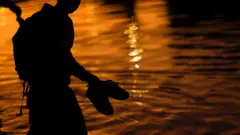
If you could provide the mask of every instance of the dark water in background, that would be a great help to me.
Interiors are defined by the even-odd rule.
[[[77,95],[88,125],[90,135],[240,135],[240,99],[239,87],[240,74],[239,53],[240,20],[239,10],[236,0],[220,2],[203,0],[193,1],[187,0],[183,1],[177,0],[138,0],[134,1],[120,0],[116,1],[110,0],[83,0],[81,7],[71,16],[74,22],[76,36],[74,47],[72,51],[78,61],[102,79],[112,79],[117,81],[132,94],[128,101],[121,101],[111,100],[116,111],[115,116],[103,116],[95,110],[84,94],[87,85],[72,77],[72,87]],[[12,51],[11,38],[16,31],[18,26],[15,20],[15,16],[7,9],[0,8],[0,91],[0,130],[9,134],[24,134],[28,129],[27,114],[28,109],[24,110],[25,115],[21,117],[16,117],[21,97],[21,86],[14,70]],[[34,0],[27,2],[19,3],[23,10],[23,17],[27,17],[40,9],[43,3],[47,1],[54,4],[54,0]]]

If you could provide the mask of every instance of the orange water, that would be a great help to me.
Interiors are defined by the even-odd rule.
[[[72,77],[72,87],[78,98],[86,120],[90,135],[240,135],[240,88],[239,53],[235,49],[239,49],[240,25],[240,21],[234,21],[228,22],[219,20],[203,21],[196,27],[187,28],[170,28],[170,18],[181,16],[169,16],[166,1],[162,0],[154,0],[136,1],[135,8],[135,21],[128,18],[124,12],[116,12],[124,10],[124,6],[118,4],[114,5],[103,5],[101,0],[83,0],[81,7],[71,15],[75,28],[75,41],[72,52],[77,60],[84,66],[102,79],[111,79],[117,81],[130,92],[131,96],[129,100],[125,101],[118,101],[111,99],[116,112],[113,116],[105,116],[97,112],[85,96],[86,84]],[[21,86],[14,68],[11,39],[18,27],[14,14],[7,9],[0,8],[0,100],[0,109],[1,131],[14,135],[25,134],[28,128],[28,115],[25,107],[23,117],[15,117],[19,110],[21,95]],[[18,3],[22,7],[24,19],[41,9],[42,5],[47,1],[52,4],[56,2],[52,0],[32,0],[28,2]],[[221,38],[212,36],[214,33],[223,34]]]

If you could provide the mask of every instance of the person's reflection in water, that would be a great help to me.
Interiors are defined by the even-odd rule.
[[[28,135],[87,135],[87,130],[84,118],[77,100],[73,91],[69,88],[70,80],[70,75],[77,77],[83,81],[90,83],[94,83],[99,81],[98,77],[85,70],[80,64],[79,65],[73,57],[70,50],[72,47],[74,39],[74,29],[72,21],[68,15],[76,10],[80,4],[80,0],[58,0],[56,7],[46,3],[41,10],[26,20],[24,25],[22,28],[27,39],[25,44],[31,44],[30,52],[25,51],[23,55],[28,55],[28,60],[31,63],[22,63],[28,74],[23,76],[28,78],[30,88],[27,99],[27,105],[29,109],[29,114],[30,130],[28,131]],[[16,35],[21,33],[21,26],[19,30]],[[17,72],[18,71],[22,70],[16,67]],[[23,41],[25,37],[21,37]]]

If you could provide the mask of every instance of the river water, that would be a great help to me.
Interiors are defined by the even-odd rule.
[[[88,85],[73,77],[71,86],[76,94],[86,120],[90,135],[240,135],[240,72],[239,53],[240,21],[235,4],[220,3],[219,7],[211,8],[214,4],[204,1],[197,3],[177,2],[161,0],[137,0],[133,3],[125,0],[113,2],[113,0],[83,0],[81,5],[77,11],[69,16],[73,19],[75,30],[75,40],[72,52],[79,63],[102,79],[111,79],[120,82],[121,86],[127,89],[131,96],[128,101],[118,101],[110,98],[115,110],[115,114],[111,116],[105,116],[97,112],[88,99],[84,95]],[[18,27],[14,14],[6,8],[0,8],[0,105],[0,132],[11,135],[26,134],[28,127],[28,111],[25,106],[23,117],[17,117],[21,100],[22,88],[14,68],[11,39]],[[25,2],[17,3],[23,9],[23,17],[26,18],[39,11],[45,2],[55,4],[54,0],[32,0]]]

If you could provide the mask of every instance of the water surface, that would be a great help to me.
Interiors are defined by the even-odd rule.
[[[113,116],[106,116],[99,114],[84,95],[87,88],[86,84],[72,77],[72,87],[78,98],[86,120],[90,135],[240,135],[240,86],[239,82],[240,78],[239,63],[240,56],[239,52],[240,22],[236,13],[232,10],[228,12],[218,9],[225,6],[213,8],[209,5],[201,10],[193,3],[176,3],[172,1],[158,0],[138,0],[134,3],[128,2],[116,2],[96,0],[83,0],[81,7],[71,16],[75,27],[75,40],[72,52],[79,63],[103,79],[111,79],[117,81],[130,92],[131,96],[128,101],[118,101],[111,99],[116,112]],[[11,39],[18,27],[14,14],[7,9],[0,7],[0,92],[0,130],[11,135],[25,134],[28,128],[28,111],[25,107],[23,117],[15,117],[19,110],[21,95],[21,86],[14,68]],[[54,5],[54,0],[32,0],[27,2],[19,3],[23,10],[23,17],[27,18],[40,9],[46,1]],[[225,8],[230,10],[233,4],[228,4]],[[203,0],[199,6],[204,6]],[[214,11],[210,16],[209,11]]]

